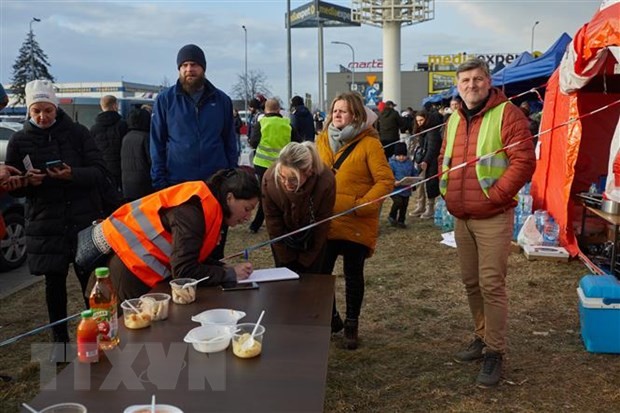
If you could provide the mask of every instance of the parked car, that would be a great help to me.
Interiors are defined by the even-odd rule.
[[[9,140],[12,135],[23,128],[23,126],[21,123],[13,122],[8,122],[2,121],[0,124],[0,162],[5,162],[8,143]]]
[[[6,234],[0,241],[0,272],[12,270],[22,266],[26,259],[26,243],[24,211],[25,198],[15,198],[6,193],[0,194],[0,213],[4,220],[6,228]]]

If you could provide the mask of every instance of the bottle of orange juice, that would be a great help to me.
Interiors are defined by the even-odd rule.
[[[93,313],[91,309],[81,312],[81,321],[78,326],[77,331],[77,348],[78,360],[83,363],[95,363],[99,361],[98,337],[99,333],[97,322],[93,318]]]
[[[89,301],[93,316],[98,325],[99,335],[99,350],[108,350],[113,348],[119,343],[118,330],[118,317],[117,313],[118,297],[109,276],[109,269],[105,267],[96,268],[95,273],[97,280],[90,295]]]

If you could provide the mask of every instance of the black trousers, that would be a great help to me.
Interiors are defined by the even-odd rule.
[[[393,202],[389,215],[390,217],[398,222],[403,223],[405,222],[405,218],[407,214],[407,210],[409,202],[409,197],[400,195],[393,195],[391,198]]]
[[[257,232],[261,227],[264,221],[264,214],[262,204],[262,195],[260,200],[259,198],[259,202],[256,214],[254,219],[250,225],[250,230]],[[267,168],[255,165],[254,167],[258,180],[260,186],[262,189],[262,180],[263,176],[267,170]]]
[[[50,323],[63,319],[67,317],[67,279],[68,273],[51,273],[45,275],[45,293],[46,301]],[[69,342],[67,322],[52,326],[53,341],[58,342]],[[84,301],[85,308],[88,308],[88,300],[86,297],[86,290],[89,277],[88,273],[82,271],[76,266],[74,269],[80,284]]]
[[[359,318],[364,295],[364,263],[369,251],[368,247],[364,245],[350,241],[340,240],[329,240],[327,243],[322,274],[332,274],[338,256],[342,254],[343,260],[343,267],[345,279],[346,314],[346,318],[356,320]],[[334,297],[333,315],[337,313],[336,301]]]

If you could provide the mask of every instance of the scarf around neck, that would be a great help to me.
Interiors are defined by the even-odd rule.
[[[329,143],[333,153],[336,154],[338,150],[352,140],[364,130],[366,125],[361,125],[356,127],[353,125],[347,125],[341,130],[330,124],[328,127],[328,131]]]

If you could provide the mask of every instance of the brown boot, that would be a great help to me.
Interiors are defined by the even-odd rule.
[[[346,349],[353,350],[357,349],[358,345],[358,319],[345,319],[344,324],[344,346]]]

